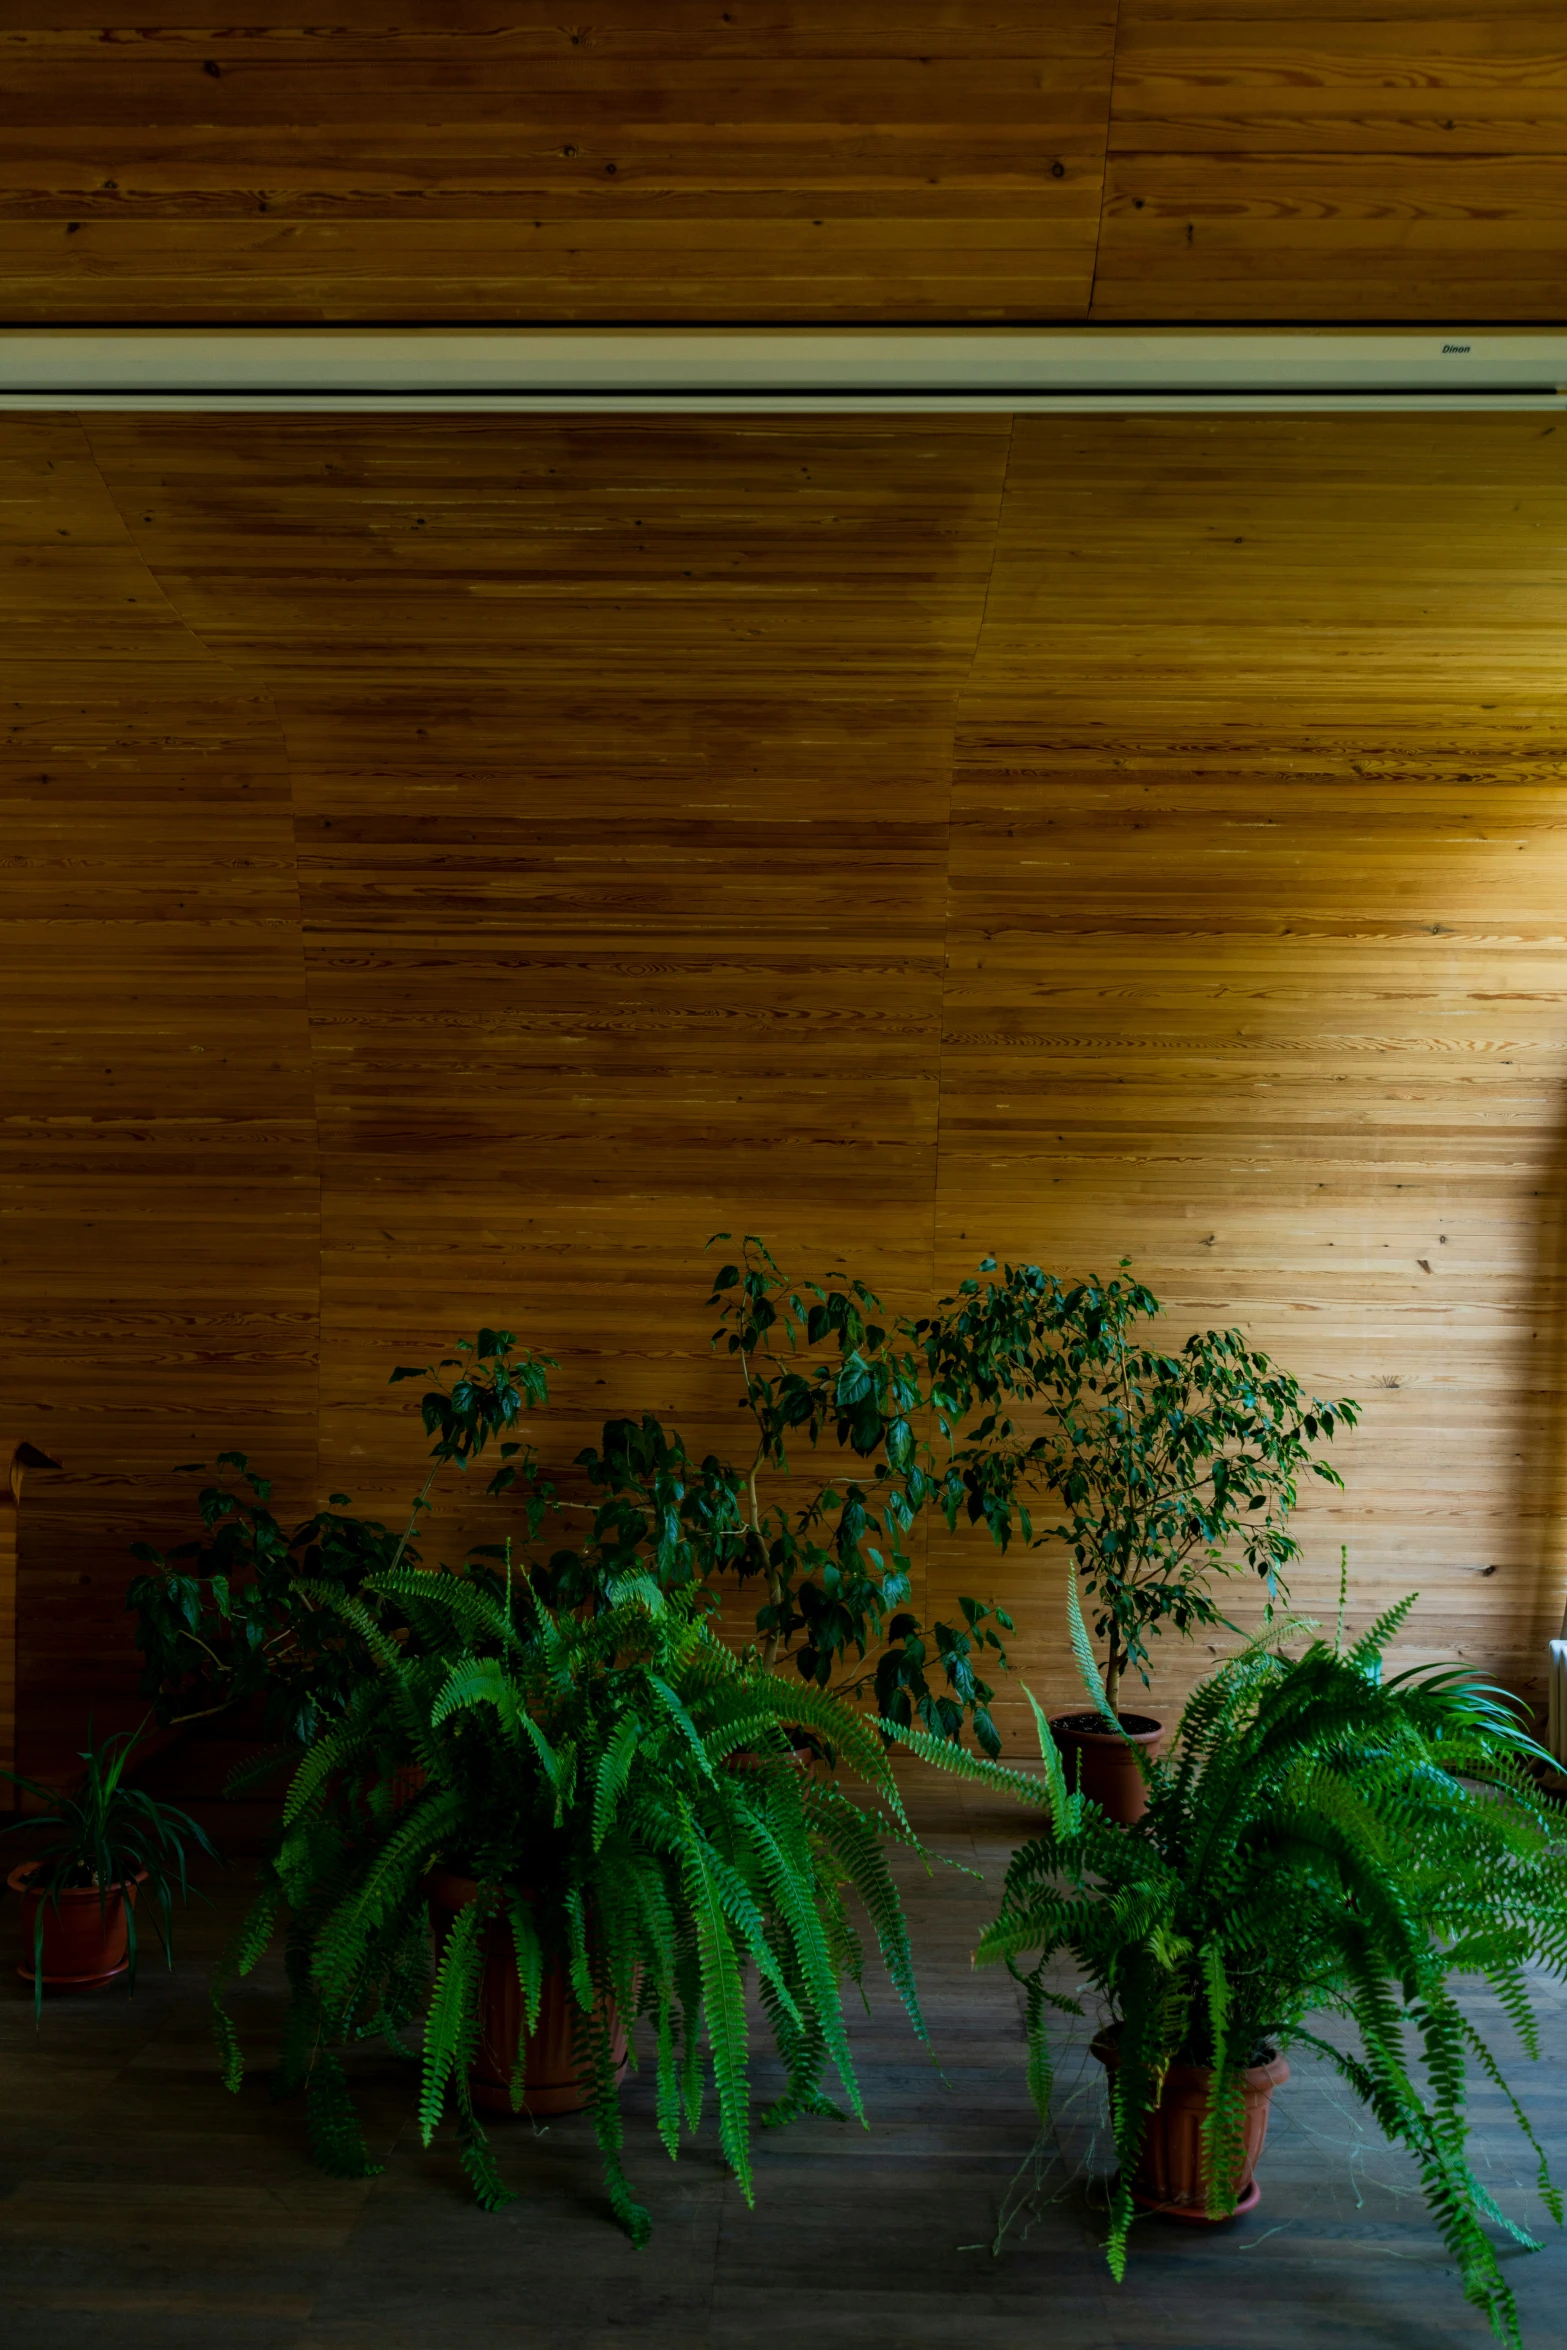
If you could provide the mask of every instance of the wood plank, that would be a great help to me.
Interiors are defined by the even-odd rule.
[[[1316,0],[1305,10],[1276,0],[1127,0],[1121,11],[1094,313],[1095,319],[1546,320],[1560,315],[1567,284],[1561,258],[1567,203],[1567,41],[1553,0],[1501,0],[1482,9],[1407,0],[1371,10]]]
[[[0,702],[7,714],[0,750],[0,978],[9,1012],[6,1101],[0,1143],[0,1418],[68,1463],[67,1476],[36,1479],[22,1517],[19,1581],[22,1766],[45,1775],[70,1765],[94,1705],[100,1733],[138,1713],[123,1596],[133,1538],[166,1539],[189,1524],[190,1486],[169,1473],[251,1426],[266,1436],[290,1501],[313,1491],[319,1202],[291,822],[281,738],[265,698],[215,659],[172,612],[137,553],[73,419],[8,417],[0,428]]]
[[[136,1992],[53,2002],[37,2032],[23,1986],[0,1975],[0,2150],[10,2189],[0,2208],[10,2350],[48,2350],[89,2328],[127,2350],[205,2350],[217,2334],[240,2350],[419,2350],[456,2332],[495,2350],[585,2350],[628,2337],[652,2350],[841,2350],[890,2333],[915,2350],[963,2339],[985,2350],[1016,2350],[1047,2326],[1054,2350],[1131,2350],[1134,2344],[1253,2350],[1263,2326],[1288,2350],[1325,2350],[1368,2336],[1383,2350],[1449,2350],[1482,2340],[1407,2159],[1347,2126],[1345,2092],[1327,2061],[1299,2048],[1273,2107],[1258,2211],[1222,2231],[1140,2224],[1122,2285],[1110,2281],[1101,2250],[1107,2131],[1103,2076],[1085,2048],[1094,2023],[1061,2020],[1059,2122],[1041,2144],[1024,2082],[1019,1994],[1004,1969],[969,1963],[1029,1814],[920,1776],[906,1790],[915,1827],[948,1867],[893,1851],[938,2075],[873,1959],[845,2017],[869,2126],[812,2118],[755,2134],[755,2209],[723,2173],[712,2113],[672,2166],[656,2139],[651,2062],[626,2082],[626,2170],[654,2220],[649,2245],[636,2253],[608,2222],[590,2122],[566,2116],[543,2131],[499,2120],[496,2161],[520,2199],[498,2218],[467,2203],[453,2131],[425,2152],[408,2124],[408,2075],[377,2041],[354,2053],[353,2081],[383,2173],[369,2182],[326,2179],[311,2164],[298,2103],[274,2099],[261,2061],[236,2099],[220,2090],[210,2034],[209,1975],[250,1894],[237,1868],[178,1921],[176,1973],[149,1966]],[[1539,1989],[1542,2061],[1502,2060],[1558,2174],[1567,2145],[1567,2001],[1553,1982]],[[1533,2227],[1539,2211],[1500,2092],[1477,2083],[1470,2099],[1475,2155],[1509,2219]],[[1508,2265],[1526,2341],[1550,2343],[1567,2281],[1567,2238],[1546,2228],[1544,2250]],[[281,2032],[285,1990],[280,1954],[271,1953],[232,2004],[258,2060]],[[1009,2194],[1028,2198],[998,2257],[989,2250]],[[1465,1993],[1466,2011],[1500,2050],[1494,2009]],[[771,2059],[757,2057],[759,2095],[774,2093]],[[752,2010],[754,2046],[769,2046],[764,2017]],[[1077,1977],[1063,1965],[1050,1980],[1069,1994]]]
[[[1098,231],[1115,0],[1063,0],[1044,17],[963,0],[800,0],[768,9],[617,5],[582,27],[525,0],[499,24],[489,10],[457,6],[387,27],[379,10],[338,10],[332,26],[201,27],[166,9],[158,28],[113,32],[60,18],[10,30],[0,50],[0,312],[14,321],[321,319],[1037,318],[1085,316]]]

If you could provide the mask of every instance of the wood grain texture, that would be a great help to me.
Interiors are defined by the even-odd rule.
[[[1567,296],[1567,28],[1556,0],[1493,0],[1483,7],[1400,0],[1371,9],[1335,0],[1123,0],[1117,36],[1114,92],[1093,317],[1105,320],[1557,320]]]
[[[424,2151],[411,2124],[409,2073],[378,2039],[353,2052],[352,2083],[382,2175],[358,2182],[325,2178],[311,2163],[299,2103],[273,2097],[264,2054],[281,2036],[286,1995],[281,1953],[273,1951],[230,2001],[255,2064],[237,2098],[222,2092],[211,2042],[210,1975],[252,1892],[236,1867],[176,1921],[176,1972],[148,1965],[135,1992],[51,2001],[41,2031],[11,1966],[17,1906],[0,1911],[0,2157],[9,2190],[0,2204],[8,2350],[54,2350],[85,2333],[136,2350],[422,2350],[452,2338],[499,2350],[594,2350],[628,2338],[646,2350],[844,2350],[894,2331],[902,2350],[1019,2350],[1045,2333],[1054,2350],[1253,2350],[1264,2331],[1287,2350],[1469,2350],[1487,2338],[1463,2301],[1409,2160],[1348,2123],[1344,2089],[1326,2058],[1292,2048],[1292,2077],[1275,2099],[1261,2175],[1264,2206],[1221,2231],[1152,2223],[1137,2230],[1123,2285],[1111,2282],[1101,2252],[1108,2130],[1102,2072],[1086,2052],[1092,2022],[1059,2019],[1056,2126],[1042,2144],[1024,2081],[1020,1992],[1001,1967],[970,1964],[1029,1813],[920,1773],[906,1787],[911,1818],[944,1866],[893,1849],[937,2074],[873,1957],[845,2016],[868,2127],[812,2117],[754,2134],[755,2208],[723,2168],[710,2100],[700,2135],[672,2166],[656,2138],[651,2050],[624,2089],[626,2169],[654,2227],[639,2253],[608,2222],[591,2122],[579,2114],[539,2131],[501,2117],[492,2133],[498,2167],[520,2199],[498,2217],[474,2208],[449,2124]],[[1477,2080],[1468,2112],[1478,2164],[1509,2218],[1544,2235],[1544,2250],[1508,2265],[1526,2341],[1551,2344],[1567,2283],[1567,2237],[1544,2226],[1502,2092]],[[1540,1981],[1541,2062],[1503,2058],[1556,2175],[1567,2157],[1567,1997],[1558,1981]],[[758,2006],[750,2019],[759,2097],[776,2093],[767,2022]],[[1039,2178],[1044,2190],[991,2258],[999,2212]],[[1498,2041],[1494,2005],[1465,1998],[1478,2029]],[[1063,1962],[1049,1981],[1070,1996],[1080,1977]]]
[[[1017,421],[987,622],[959,719],[939,1158],[938,1263],[956,1277],[979,1245],[1105,1273],[1125,1254],[1171,1309],[1172,1334],[1236,1321],[1322,1395],[1355,1394],[1366,1406],[1361,1431],[1336,1449],[1349,1490],[1305,1505],[1299,1598],[1330,1611],[1347,1542],[1356,1622],[1411,1588],[1423,1593],[1408,1653],[1460,1655],[1531,1683],[1562,1608],[1563,1219],[1567,837],[1559,804],[1567,725],[1556,646],[1567,499],[1557,439],[1536,420]],[[1040,1696],[1070,1697],[1059,1630],[1042,1639],[1038,1554],[997,1580],[1032,1628],[1019,1659]],[[1167,1712],[1209,1655],[1170,1639],[1158,1651],[1155,1696]],[[981,1570],[969,1545],[932,1566],[934,1596]]]
[[[390,1512],[405,1509],[421,1450],[408,1388],[386,1389],[389,1364],[443,1353],[457,1332],[501,1317],[562,1361],[543,1444],[565,1468],[611,1410],[676,1412],[700,1444],[738,1444],[733,1377],[709,1355],[705,1239],[718,1228],[763,1230],[803,1272],[849,1255],[906,1303],[928,1295],[953,709],[977,641],[1005,465],[1008,420],[708,423],[527,421],[204,424],[124,417],[97,431],[97,447],[152,571],[204,642],[273,697],[289,740],[324,1174],[322,1479]],[[435,1522],[436,1548],[500,1531],[493,1513],[468,1508]]]
[[[68,423],[7,424],[18,502],[7,610],[38,610],[25,743],[10,772],[31,861],[10,868],[12,988],[31,1047],[26,1111],[3,1128],[16,1163],[6,1421],[71,1461],[79,1515],[38,1554],[30,1668],[50,1690],[78,1651],[109,1688],[125,1548],[163,1467],[226,1438],[311,1491],[316,1264],[320,1261],[320,1486],[394,1514],[416,1483],[418,1425],[385,1370],[498,1315],[562,1361],[544,1451],[566,1465],[609,1410],[674,1413],[698,1444],[737,1444],[731,1379],[707,1352],[703,1243],[715,1229],[764,1231],[802,1272],[845,1257],[916,1308],[991,1247],[1078,1271],[1131,1255],[1181,1324],[1239,1321],[1321,1392],[1359,1394],[1367,1421],[1340,1453],[1350,1490],[1305,1512],[1304,1599],[1326,1601],[1348,1541],[1358,1615],[1414,1586],[1426,1594],[1409,1653],[1455,1652],[1527,1684],[1562,1611],[1566,1236],[1562,1096],[1567,485],[1549,419],[949,419],[93,419],[93,455]],[[927,1594],[1006,1593],[1022,1623],[1005,1727],[1022,1740],[1020,1685],[1066,1700],[1057,1559],[936,1547]],[[471,1495],[436,1519],[435,1556],[503,1528]],[[200,1445],[157,1401],[169,1365],[202,1404]],[[1170,1706],[1206,1656],[1169,1642],[1157,1693]],[[101,1326],[115,1378],[78,1392],[80,1349]],[[53,534],[97,519],[76,575]],[[70,1581],[87,1538],[101,1547],[88,1599]]]
[[[142,563],[74,419],[10,417],[0,435],[0,804],[0,980],[7,1009],[6,1080],[0,1142],[0,1419],[70,1464],[67,1476],[35,1476],[22,1522],[19,1596],[22,1766],[48,1773],[80,1748],[94,1704],[100,1733],[125,1715],[134,1661],[122,1608],[129,1542],[178,1523],[172,1468],[253,1426],[297,1494],[314,1488],[318,1191],[288,782],[278,729],[264,697],[216,660],[173,612]]]
[[[336,9],[331,24],[210,28],[211,10],[161,10],[159,28],[115,28],[53,9],[0,40],[0,317],[21,321],[881,319],[1082,317],[1087,311],[1101,196],[1115,0],[1057,0],[1048,11],[997,10],[976,0],[810,0],[722,9],[706,0],[618,0],[581,25],[532,0],[504,11],[459,0],[438,10]]]

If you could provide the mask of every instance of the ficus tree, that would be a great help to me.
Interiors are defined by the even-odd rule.
[[[840,1272],[800,1283],[787,1277],[759,1236],[745,1235],[737,1257],[719,1263],[707,1304],[718,1316],[711,1343],[740,1373],[739,1408],[752,1423],[749,1443],[738,1462],[710,1453],[694,1463],[682,1438],[651,1415],[606,1422],[601,1445],[577,1456],[598,1499],[585,1540],[552,1556],[540,1585],[556,1603],[582,1601],[642,1563],[666,1590],[695,1578],[716,1591],[728,1577],[762,1586],[754,1628],[766,1664],[788,1657],[801,1678],[843,1694],[873,1691],[882,1719],[956,1739],[968,1723],[984,1752],[1000,1751],[984,1663],[1007,1664],[1003,1638],[1014,1626],[1005,1610],[960,1594],[956,1623],[924,1623],[912,1607],[911,1531],[921,1514],[940,1505],[954,1524],[968,1489],[953,1465],[956,1420],[972,1398],[974,1367],[965,1376],[961,1343],[949,1340],[940,1388],[934,1387],[925,1333],[940,1325],[884,1318],[880,1300],[864,1281]],[[992,1516],[992,1534],[1003,1549],[1012,1537],[1012,1519]]]
[[[1359,1418],[1354,1400],[1320,1401],[1234,1329],[1196,1331],[1174,1350],[1160,1346],[1153,1326],[1164,1312],[1152,1290],[1125,1275],[1067,1283],[1034,1267],[987,1267],[922,1330],[935,1390],[982,1412],[955,1448],[949,1477],[961,1485],[969,1516],[989,1522],[1000,1539],[1014,1521],[1032,1543],[1065,1546],[1088,1600],[1103,1653],[1103,1711],[1115,1717],[1128,1670],[1148,1679],[1149,1641],[1168,1624],[1185,1633],[1223,1621],[1213,1585],[1249,1571],[1279,1597],[1300,1547],[1288,1527],[1304,1476],[1343,1485],[1320,1449]],[[1052,1524],[1034,1528],[1025,1497],[1043,1488],[1062,1509]]]

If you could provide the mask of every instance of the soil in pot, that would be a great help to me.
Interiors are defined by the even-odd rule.
[[[26,1862],[10,1872],[7,1882],[22,1898],[21,1951],[17,1972],[26,1981],[33,1984],[37,1921],[41,1908],[43,1920],[41,1977],[45,1988],[92,1988],[118,1979],[129,1972],[127,1901],[134,1902],[140,1876],[101,1895],[97,1885],[62,1888],[57,1905],[53,1895],[33,1888],[34,1864]]]
[[[1170,2068],[1159,2105],[1151,2115],[1130,2192],[1142,2209],[1198,2224],[1215,2225],[1207,2211],[1208,2178],[1201,2133],[1212,2095],[1213,2072],[1205,2067],[1177,2063]],[[1233,2177],[1237,2198],[1235,2210],[1224,2219],[1250,2212],[1261,2199],[1254,2173],[1265,2145],[1272,2092],[1290,2077],[1290,2068],[1285,2058],[1271,2051],[1243,2074],[1244,2114],[1242,2144]],[[1119,2055],[1113,2035],[1103,2032],[1092,2042],[1092,2052],[1113,2074]]]
[[[1153,1759],[1162,1745],[1166,1728],[1157,1718],[1137,1713],[1120,1713],[1117,1717],[1126,1736],[1118,1737],[1105,1727],[1101,1715],[1087,1711],[1050,1718],[1050,1729],[1062,1754],[1069,1786],[1081,1785],[1082,1791],[1120,1825],[1133,1825],[1146,1811],[1146,1794],[1140,1770],[1127,1741]]]
[[[524,2003],[510,1930],[504,1919],[496,1919],[485,1928],[479,2004],[480,2047],[469,2076],[473,2103],[486,2111],[512,2113],[511,2084],[521,2043],[526,2062],[522,2113],[536,2118],[582,2110],[592,2102],[592,2082],[582,2075],[571,2022],[578,2012],[564,1967],[553,1967],[545,1974],[536,2028],[525,2032]],[[436,1871],[429,1880],[431,1917],[440,1951],[455,1913],[478,1895],[477,1880],[451,1871]],[[610,2009],[617,2082],[625,2077],[629,2057],[623,2024]]]

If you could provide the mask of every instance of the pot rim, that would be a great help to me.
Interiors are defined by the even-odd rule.
[[[1082,1745],[1111,1749],[1127,1746],[1149,1747],[1166,1735],[1166,1723],[1157,1720],[1153,1730],[1144,1732],[1118,1731],[1088,1731],[1065,1726],[1075,1722],[1076,1716],[1064,1714],[1047,1718],[1053,1737],[1064,1736]]]
[[[25,1897],[30,1894],[48,1901],[50,1905],[89,1901],[101,1907],[111,1895],[134,1894],[136,1888],[147,1881],[147,1870],[139,1869],[103,1888],[96,1882],[88,1886],[61,1887],[54,1891],[35,1887],[32,1880],[44,1863],[23,1861],[9,1872],[6,1882],[10,1889]]]
[[[1264,2064],[1243,2068],[1242,2079],[1250,2090],[1281,2087],[1291,2076],[1291,2067],[1280,2051]],[[1177,2089],[1206,2088],[1214,2080],[1214,2068],[1176,2062],[1170,2065],[1165,2076],[1166,2091],[1173,2085]],[[1096,2034],[1090,2045],[1090,2051],[1109,2071],[1118,2067],[1117,2025],[1105,2028]]]
[[[454,1910],[467,1906],[477,1898],[480,1881],[468,1873],[451,1868],[443,1863],[437,1863],[427,1871],[424,1882],[427,1897],[440,1906]],[[513,1889],[521,1899],[530,1903],[536,1902],[540,1897],[538,1885],[514,1881]]]

